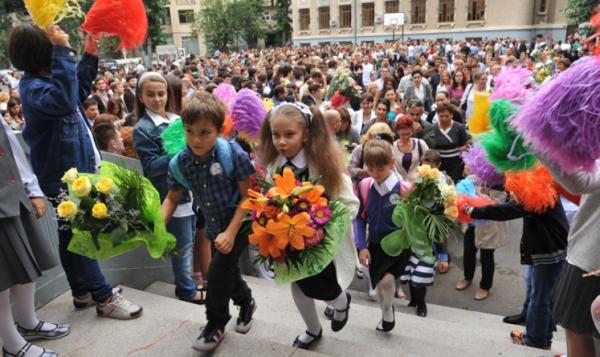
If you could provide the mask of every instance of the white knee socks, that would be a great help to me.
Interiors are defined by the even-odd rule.
[[[333,318],[338,321],[341,321],[345,319],[347,314],[347,311],[345,311],[347,307],[348,302],[346,293],[347,292],[343,291],[334,300],[328,301],[327,300],[327,304],[333,306],[334,308],[334,314]]]
[[[13,296],[18,316],[18,321],[20,326],[27,329],[34,329],[39,323],[35,310],[35,304],[34,300],[35,296],[35,283],[28,283],[30,284],[18,285],[13,286],[10,290]],[[53,330],[57,326],[54,324],[45,322],[41,329],[43,331],[48,331]]]
[[[301,290],[297,284],[293,283],[291,284],[292,296],[294,301],[307,327],[307,331],[314,335],[318,335],[321,329],[321,325],[319,321],[314,300],[306,296]],[[310,343],[314,338],[305,333],[304,333],[299,336],[300,341],[304,343]]]
[[[0,339],[3,345],[3,348],[9,352],[15,354],[23,348],[27,343],[19,333],[14,323],[11,308],[9,296],[9,289],[0,292]],[[25,357],[35,356],[39,356],[43,350],[36,346],[31,346],[27,353],[26,352]]]
[[[390,322],[394,321],[394,315],[392,307],[395,290],[394,277],[390,274],[386,273],[379,283],[377,285],[378,295],[381,307],[383,321]]]

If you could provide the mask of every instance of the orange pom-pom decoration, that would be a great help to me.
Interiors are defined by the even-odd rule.
[[[537,213],[541,213],[554,206],[558,199],[558,194],[553,182],[551,174],[547,168],[538,164],[529,170],[516,172],[512,171],[506,173],[505,189],[514,197],[516,201],[522,204],[526,210]]]
[[[221,131],[221,135],[225,137],[229,138],[233,130],[233,122],[229,114],[227,114],[224,121]]]
[[[120,50],[134,49],[144,42],[148,28],[148,22],[144,4],[142,0],[96,0],[86,15],[86,19],[81,27],[81,29],[96,36],[103,34],[119,37],[121,41],[118,48]]]
[[[466,214],[465,210],[465,206],[468,206],[476,208],[495,204],[495,201],[489,198],[488,196],[481,194],[476,197],[465,195],[467,194],[459,194],[457,197],[457,201],[456,205],[458,209],[459,214],[457,219],[459,223],[468,223],[474,221],[471,217]]]

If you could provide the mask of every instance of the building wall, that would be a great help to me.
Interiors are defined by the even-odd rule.
[[[425,39],[446,38],[460,39],[471,38],[492,38],[509,36],[524,39],[528,39],[538,34],[550,35],[557,39],[564,39],[566,32],[566,21],[564,11],[569,0],[546,0],[546,12],[539,13],[540,0],[485,0],[485,17],[480,21],[467,21],[469,0],[454,0],[454,22],[438,23],[439,0],[426,0],[425,23],[415,24],[411,22],[411,0],[400,0],[400,12],[405,13],[404,38],[421,38]],[[293,41],[295,45],[304,44],[315,44],[327,42],[355,42],[370,41],[381,42],[392,39],[394,30],[391,26],[384,26],[383,21],[372,27],[361,27],[361,3],[375,2],[375,15],[383,18],[385,0],[293,0],[292,5],[293,31]],[[325,30],[318,28],[318,10],[319,6],[330,6],[330,18],[336,21],[338,26]],[[344,29],[339,28],[339,7],[343,4],[352,5],[352,27]],[[299,22],[299,9],[310,8],[310,28],[306,31],[300,31]],[[402,31],[399,27],[395,32],[396,39],[400,38]]]
[[[201,11],[201,0],[171,0],[169,8],[170,18],[170,25],[165,25],[163,28],[171,39],[170,44],[174,44],[178,48],[186,48],[186,53],[190,53],[190,48],[195,55],[206,53],[206,47],[202,35],[192,36],[192,24],[180,23],[179,18],[179,11],[186,10],[191,10],[197,13]],[[184,42],[190,43],[186,46],[185,46]],[[191,39],[190,37],[195,37],[195,39]],[[191,43],[192,40],[196,43]]]

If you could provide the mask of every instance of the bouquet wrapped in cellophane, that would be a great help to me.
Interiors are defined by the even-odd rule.
[[[258,247],[259,259],[268,261],[273,265],[276,283],[281,284],[292,282],[318,274],[333,261],[339,250],[351,223],[347,207],[340,202],[327,200],[324,187],[313,182],[298,182],[290,168],[284,168],[282,174],[275,174],[273,178],[274,184],[262,182],[263,192],[249,191],[250,198],[242,203],[242,207],[250,211],[250,218],[252,225],[248,241]]]
[[[401,200],[397,203],[392,216],[393,223],[400,228],[382,239],[381,246],[385,253],[391,256],[397,256],[407,249],[411,249],[421,260],[433,264],[434,258],[432,249],[434,242],[443,242],[452,230],[458,228],[455,222],[458,216],[458,210],[456,206],[456,192],[453,186],[446,183],[440,171],[427,165],[423,165],[418,168],[419,176],[415,183],[413,190],[406,199]]]
[[[103,161],[98,174],[79,173],[74,168],[67,171],[61,180],[68,185],[68,192],[63,193],[57,211],[59,217],[70,221],[73,235],[68,247],[68,251],[93,259],[107,259],[128,252],[145,245],[151,257],[157,259],[170,252],[175,248],[175,238],[167,232],[162,214],[159,194],[148,180],[134,171]]]

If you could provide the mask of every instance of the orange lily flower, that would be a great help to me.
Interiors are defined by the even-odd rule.
[[[283,168],[283,175],[275,174],[273,177],[275,184],[267,193],[272,197],[277,196],[284,200],[288,198],[288,197],[297,186],[295,178],[293,171],[288,167]]]
[[[287,236],[281,235],[278,236],[270,234],[268,230],[264,227],[253,221],[252,228],[252,233],[248,237],[250,243],[257,245],[260,255],[264,257],[270,256],[273,258],[278,258],[281,254],[282,250],[286,247],[288,243]]]
[[[250,189],[248,191],[249,198],[242,202],[241,207],[244,209],[254,212],[256,212],[256,216],[258,216],[264,211],[267,201],[268,203],[268,198],[260,193]]]
[[[300,196],[308,201],[313,205],[321,205],[326,206],[328,205],[326,197],[322,197],[322,196],[325,190],[324,186],[320,185],[315,185],[312,190],[309,191]]]
[[[283,212],[278,215],[278,222],[273,221],[269,221],[266,228],[270,233],[277,237],[282,236],[287,237],[291,246],[299,250],[305,249],[303,237],[312,237],[315,233],[315,229],[314,229],[308,225],[311,219],[309,214],[305,212],[299,213],[292,217]]]

